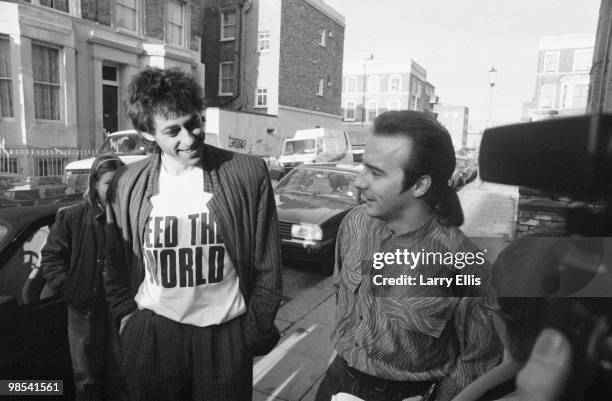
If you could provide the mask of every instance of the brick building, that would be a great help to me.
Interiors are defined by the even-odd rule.
[[[540,38],[535,90],[533,100],[524,104],[522,120],[527,121],[532,121],[559,116],[582,114],[586,111],[589,83],[589,76],[592,63],[595,36],[591,34],[551,36]]]
[[[432,111],[432,102],[434,98],[434,86],[426,80],[426,70],[421,66],[412,60],[406,61],[380,61],[368,59],[360,62],[347,62],[343,72],[342,105],[343,125],[352,127],[356,130],[363,126],[370,125],[376,116],[385,111],[406,109],[424,111]]]
[[[257,147],[274,153],[279,152],[283,139],[293,136],[296,129],[320,127],[338,128],[340,121],[341,77],[345,26],[344,17],[321,0],[205,0],[204,17],[204,38],[202,59],[206,67],[206,99],[209,106],[244,112],[275,116],[275,120],[266,119],[267,125],[257,131],[229,133],[240,138],[243,143],[259,143]]]
[[[612,0],[602,0],[600,8],[594,50],[593,60],[590,78],[588,109],[591,112],[603,111],[608,113],[612,112],[612,70],[611,66],[612,42]]]
[[[80,156],[84,149],[97,149],[105,138],[105,133],[132,127],[122,108],[130,78],[145,66],[180,67],[203,78],[203,67],[200,61],[201,11],[200,1],[164,0],[68,0],[52,1],[32,0],[28,1],[0,1],[0,138],[4,151],[0,152],[0,172],[42,176],[62,174],[65,163]]]
[[[433,112],[437,114],[437,120],[448,129],[451,136],[455,150],[457,150],[468,146],[468,132],[469,108],[465,106],[457,106],[441,104],[438,103],[433,106]]]

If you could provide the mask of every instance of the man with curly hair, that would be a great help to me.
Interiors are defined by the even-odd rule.
[[[280,246],[275,201],[264,160],[210,146],[204,143],[202,89],[191,76],[178,69],[147,68],[134,77],[129,87],[128,114],[135,128],[146,139],[156,143],[158,151],[146,159],[127,166],[118,172],[111,187],[111,222],[107,226],[111,239],[107,251],[108,260],[107,295],[120,328],[123,351],[123,370],[128,384],[130,400],[197,400],[242,401],[251,399],[253,357],[269,352],[279,340],[279,333],[273,322],[281,300]]]

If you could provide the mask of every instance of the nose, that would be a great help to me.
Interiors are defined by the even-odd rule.
[[[361,190],[365,190],[367,187],[367,183],[364,177],[366,172],[362,171],[356,176],[354,183],[355,187]]]
[[[181,148],[189,148],[193,146],[196,141],[198,136],[201,135],[201,128],[194,129],[193,131],[188,130],[185,126],[181,126],[181,129],[179,133],[179,137]]]

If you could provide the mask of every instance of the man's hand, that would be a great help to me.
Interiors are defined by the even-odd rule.
[[[520,372],[517,378],[517,385],[518,399],[521,401],[557,401],[562,392],[571,367],[571,349],[569,341],[562,334],[555,330],[549,329],[544,329],[540,335],[533,349],[530,357],[526,364]]]

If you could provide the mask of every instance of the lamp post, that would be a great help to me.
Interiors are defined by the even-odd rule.
[[[492,116],[493,100],[493,95],[494,87],[496,83],[497,70],[492,65],[491,68],[488,72],[489,77],[490,93],[488,116],[487,120],[486,127],[488,127],[491,121]]]
[[[374,56],[375,55],[371,54],[364,60],[363,65],[363,84],[362,105],[362,112],[361,127],[365,126],[364,125],[365,118],[366,112],[366,89],[367,91],[366,83],[367,79],[366,72],[366,65],[367,61],[370,61],[374,59]]]

